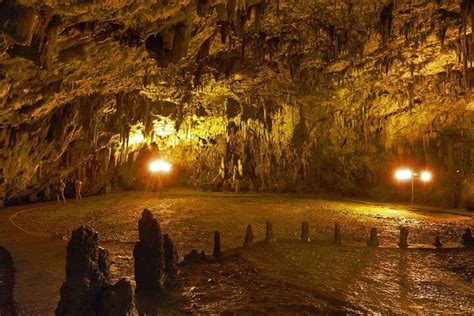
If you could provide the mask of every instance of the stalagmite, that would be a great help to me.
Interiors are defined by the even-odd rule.
[[[271,222],[267,220],[266,223],[266,228],[265,241],[268,242],[272,242],[276,241],[274,237],[273,231],[273,227]]]
[[[304,221],[302,222],[301,231],[302,229],[301,234],[300,240],[303,241],[308,242],[310,241],[309,234],[309,223],[308,221]]]
[[[13,294],[14,294],[15,278],[15,271],[13,259],[9,251],[5,247],[0,246],[0,315],[12,316],[17,314]]]
[[[378,247],[379,245],[378,235],[377,228],[372,228],[370,232],[370,235],[368,243],[367,243],[369,246]]]
[[[178,272],[178,253],[176,247],[171,239],[168,234],[164,234],[164,261],[165,259],[164,268],[164,285],[167,287],[171,287],[176,281],[177,276]]]
[[[467,228],[464,232],[462,236],[462,241],[465,246],[474,246],[474,239],[472,235],[471,229]]]
[[[408,228],[404,227],[403,226],[400,230],[400,237],[399,242],[398,244],[400,248],[407,248],[408,246],[408,241],[407,243],[408,237]]]
[[[250,224],[247,227],[246,232],[244,244],[244,246],[248,246],[248,245],[252,244],[254,237],[252,227]]]
[[[91,226],[82,226],[72,232],[71,238],[67,247],[66,270],[66,279],[60,290],[61,298],[56,311],[56,315],[130,315],[133,305],[133,290],[130,281],[124,279],[113,285],[110,284],[109,277],[109,269],[108,254],[106,250],[98,246],[99,235]]]
[[[214,243],[213,256],[217,258],[221,256],[222,255],[221,250],[221,237],[220,232],[216,231],[214,233]]]
[[[106,258],[100,255],[101,251],[98,246],[98,233],[89,226],[82,226],[72,232],[71,238],[67,246],[66,273],[66,279],[61,288],[61,299],[56,310],[56,315],[95,315],[96,311],[95,308],[96,298],[99,294],[101,289],[105,288],[108,284],[109,280],[107,275],[99,268],[104,264],[99,264],[100,258]]]
[[[134,268],[137,291],[142,290],[150,290],[162,288],[164,277],[164,260],[163,237],[159,222],[154,218],[152,213],[147,209],[145,209],[139,222],[139,240],[135,245],[133,253],[135,265]]]
[[[339,223],[335,223],[334,238],[334,243],[338,245],[342,244],[342,237],[341,232],[340,225]]]
[[[116,283],[106,288],[101,294],[97,304],[98,305],[97,316],[126,316],[130,315],[134,305],[133,303],[134,293],[132,284],[129,280],[125,279],[121,279]]]

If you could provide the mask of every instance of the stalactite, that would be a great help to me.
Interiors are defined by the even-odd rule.
[[[382,38],[382,42],[383,46],[385,46],[389,40],[391,35],[392,24],[393,16],[394,2],[390,2],[389,4],[384,7],[380,13],[379,19],[380,27],[380,31]]]

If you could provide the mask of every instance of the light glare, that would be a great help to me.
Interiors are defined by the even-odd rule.
[[[413,173],[411,170],[407,169],[401,169],[396,171],[395,176],[397,180],[408,180],[412,178],[413,177]]]
[[[149,166],[149,170],[152,172],[161,172],[166,173],[170,172],[172,165],[160,159],[161,160],[156,160],[151,162]]]
[[[427,182],[431,181],[432,177],[432,176],[431,172],[427,171],[424,171],[422,172],[420,177],[423,182]]]

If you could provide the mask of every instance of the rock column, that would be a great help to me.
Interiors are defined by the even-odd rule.
[[[221,256],[222,255],[221,250],[221,237],[220,232],[216,231],[214,233],[214,243],[213,256],[217,258]]]
[[[108,263],[101,261],[106,259],[105,250],[98,247],[98,233],[89,226],[83,226],[73,231],[71,238],[67,246],[66,271],[66,279],[61,288],[61,299],[56,310],[56,315],[96,315],[96,298],[99,294],[109,283],[108,272],[102,269],[108,269]]]
[[[403,226],[400,230],[400,239],[398,244],[400,248],[407,248],[408,246],[408,241],[407,243],[408,237],[408,228],[404,227]]]
[[[273,227],[271,222],[267,220],[266,223],[266,230],[265,241],[268,242],[274,242],[275,240],[273,232]]]
[[[252,227],[250,224],[247,227],[246,232],[244,244],[244,246],[248,246],[248,245],[252,244],[254,237]]]
[[[167,287],[172,287],[175,283],[177,278],[178,268],[178,253],[176,248],[174,244],[168,234],[164,234],[164,258],[165,262],[164,267],[164,272],[165,276],[164,281],[164,285]]]
[[[337,245],[341,245],[342,243],[342,237],[340,225],[339,223],[335,223],[334,238],[334,243]]]
[[[462,241],[465,246],[474,246],[474,239],[472,235],[471,229],[467,228],[464,232],[462,236]]]
[[[154,218],[152,213],[147,209],[145,209],[139,222],[139,240],[135,245],[133,253],[135,263],[134,268],[137,291],[144,290],[150,290],[159,289],[163,286],[164,278],[164,260],[163,237],[159,222]]]
[[[14,266],[13,259],[9,251],[5,247],[0,246],[0,315],[11,316],[16,315],[16,309],[13,296],[15,281],[15,270]]]
[[[379,245],[378,235],[377,228],[372,228],[370,232],[370,236],[369,238],[368,245],[374,247],[378,247]]]

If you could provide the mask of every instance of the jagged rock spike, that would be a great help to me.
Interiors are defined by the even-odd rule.
[[[274,236],[272,223],[271,222],[267,220],[266,223],[266,228],[265,241],[268,242],[272,242],[276,241]]]
[[[56,311],[56,315],[96,315],[96,301],[102,291],[109,286],[108,269],[108,263],[105,262],[106,254],[106,250],[100,250],[98,243],[99,237],[97,232],[91,226],[82,226],[72,232],[71,237],[67,246],[66,271],[66,279],[61,288],[61,298]]]
[[[334,243],[337,245],[341,245],[342,243],[342,238],[340,225],[339,223],[335,223],[334,238]]]
[[[408,228],[404,227],[403,226],[400,230],[400,237],[399,242],[398,244],[400,248],[407,248],[409,244],[408,243],[408,235],[409,233]]]
[[[139,222],[139,237],[140,239],[135,245],[133,253],[134,257],[134,269],[137,291],[144,290],[154,290],[159,289],[163,286],[164,278],[164,262],[163,235],[158,221],[154,218],[152,213],[147,209],[145,209]]]
[[[308,242],[310,241],[309,234],[309,223],[308,221],[304,221],[302,222],[301,231],[301,235],[300,240],[303,241]]]
[[[165,262],[164,267],[164,286],[168,287],[172,286],[176,281],[178,273],[178,253],[176,248],[172,240],[167,233],[164,236],[164,258]]]
[[[374,247],[378,247],[379,245],[378,235],[377,228],[372,228],[370,232],[369,241],[368,240],[368,245]]]
[[[246,229],[246,233],[245,237],[244,246],[247,246],[253,243],[254,236],[253,234],[253,230],[251,224],[249,224]]]
[[[214,243],[213,256],[217,258],[221,256],[222,255],[221,250],[221,237],[220,232],[216,231],[214,233]]]
[[[0,315],[10,316],[17,315],[16,305],[14,301],[15,272],[15,269],[13,259],[10,253],[7,249],[0,245]]]

